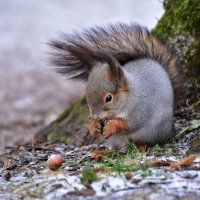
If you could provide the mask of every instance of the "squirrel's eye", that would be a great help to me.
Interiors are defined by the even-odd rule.
[[[112,97],[113,96],[110,95],[106,96],[106,100],[105,98],[106,103],[107,103],[111,101],[112,101]]]

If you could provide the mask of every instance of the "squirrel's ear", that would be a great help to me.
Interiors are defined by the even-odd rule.
[[[99,62],[102,63],[107,63],[109,66],[108,76],[112,83],[116,85],[116,90],[121,87],[122,87],[124,74],[123,71],[123,70],[120,64],[115,57],[108,54],[104,52],[89,52],[86,57],[83,57],[87,59],[85,64],[90,67],[90,71],[94,65],[95,67],[95,63]]]
[[[124,77],[125,79],[123,70],[122,68],[118,61],[113,57],[112,56],[111,62],[108,63],[110,68],[109,69],[109,77],[112,82],[116,85],[116,89],[120,88],[121,86],[122,88],[123,82]]]

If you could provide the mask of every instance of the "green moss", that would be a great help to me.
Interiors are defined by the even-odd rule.
[[[171,35],[173,35],[179,33],[184,34],[188,34],[188,33],[194,36],[195,35],[199,35],[200,19],[200,2],[197,0],[164,0],[164,5],[165,13],[159,21],[156,27],[154,28],[153,33],[163,38],[167,38]]]
[[[78,98],[72,102],[71,103],[58,117],[56,120],[56,122],[58,122],[62,121],[62,120],[67,118],[71,113],[78,110],[79,108],[82,111],[86,104],[87,104],[86,101],[85,97],[80,97]],[[89,112],[88,113],[88,109],[84,109],[85,112],[83,113],[79,112],[84,116],[81,116],[81,119],[87,116],[88,116]]]
[[[83,129],[89,118],[89,111],[85,97],[80,97],[75,100],[59,115],[57,119],[50,124],[44,129],[39,132],[35,137],[38,142],[44,141],[47,140],[55,141],[65,143],[72,143],[76,142],[82,144],[82,140],[83,134],[85,138],[87,135],[88,130]]]
[[[167,152],[168,148],[167,146],[163,147],[162,147],[157,144],[156,145],[150,148],[149,151],[149,152],[154,154],[157,155],[161,155]]]
[[[200,23],[200,2],[197,0],[165,0],[164,5],[165,13],[159,21],[157,25],[152,31],[152,33],[160,38],[176,51],[178,55],[182,65],[184,66],[184,70],[186,74],[189,79],[196,79],[199,85],[200,81]]]
[[[67,144],[72,142],[72,137],[71,136],[61,135],[48,135],[47,138],[48,141],[53,141],[62,143],[66,143]]]
[[[97,180],[98,178],[96,173],[90,169],[84,169],[82,172],[82,174],[80,178],[81,182],[84,184],[90,183],[89,184]]]

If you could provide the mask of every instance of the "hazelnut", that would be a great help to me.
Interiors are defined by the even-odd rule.
[[[100,119],[101,131],[102,132],[103,132],[103,128],[104,128],[107,122],[105,119]]]
[[[49,169],[54,170],[56,170],[62,166],[63,160],[60,155],[51,155],[47,161],[47,166],[48,164]]]

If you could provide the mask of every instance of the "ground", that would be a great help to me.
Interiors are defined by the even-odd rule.
[[[177,135],[169,143],[162,146],[157,145],[141,152],[131,143],[124,146],[123,151],[126,149],[126,153],[120,153],[122,151],[114,151],[111,155],[96,159],[91,158],[90,153],[94,149],[99,148],[104,149],[105,147],[103,142],[89,136],[88,131],[79,123],[86,123],[81,117],[74,121],[74,125],[65,133],[65,137],[59,134],[51,134],[56,130],[60,130],[61,125],[56,129],[59,122],[72,122],[74,115],[77,116],[73,109],[78,110],[83,112],[84,104],[86,103],[84,98],[80,98],[72,103],[70,107],[42,132],[43,137],[36,136],[33,140],[26,144],[15,147],[10,147],[10,153],[3,154],[0,159],[0,198],[3,199],[108,199],[144,199],[153,200],[162,198],[171,200],[186,199],[200,199],[200,162],[199,133],[200,129],[199,102],[183,107],[176,111],[174,119]],[[64,161],[60,169],[52,171],[48,168],[47,161],[48,157],[54,154],[61,155]],[[77,138],[85,138],[85,141],[81,140],[78,143]],[[84,118],[87,118],[87,110]],[[72,130],[73,134],[69,134]],[[75,136],[78,132],[79,136]]]

